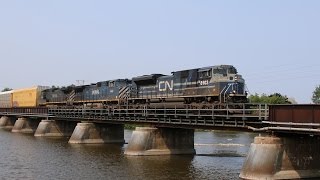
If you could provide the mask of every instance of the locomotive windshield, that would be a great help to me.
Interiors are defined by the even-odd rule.
[[[237,72],[236,68],[232,67],[231,66],[228,70],[228,73],[231,74],[237,74]]]
[[[231,66],[228,66],[224,65],[226,66],[222,66],[214,67],[213,70],[213,74],[219,74],[225,76],[227,76],[229,74],[237,74],[237,71],[235,67]]]
[[[215,68],[217,69],[213,69],[213,74],[219,74],[226,75],[227,73],[227,69],[223,68]]]

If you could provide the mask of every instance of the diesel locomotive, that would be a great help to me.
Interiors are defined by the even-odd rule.
[[[8,106],[16,107],[37,106],[58,107],[71,106],[76,107],[80,106],[101,107],[120,105],[153,104],[179,103],[182,104],[203,104],[226,103],[243,103],[247,102],[247,94],[245,90],[245,80],[238,73],[235,67],[231,65],[220,65],[186,70],[172,72],[172,75],[154,74],[141,76],[130,79],[120,79],[98,82],[93,84],[80,86],[71,86],[60,88],[37,88],[31,91],[35,93],[33,103],[25,103],[25,97],[29,97],[30,91],[16,90],[2,94],[0,94],[0,107],[4,103]],[[15,101],[13,97],[19,98]],[[10,96],[12,102],[10,102]]]
[[[218,66],[214,66],[202,68],[194,69],[172,72],[172,75],[168,76],[160,74],[155,74],[136,77],[132,79],[132,85],[133,89],[129,101],[132,103],[173,102],[184,102],[185,104],[196,103],[226,103],[230,102],[237,103],[242,103],[247,101],[247,95],[245,91],[245,82],[241,75],[238,74],[236,68],[230,65],[220,65]]]
[[[53,88],[42,91],[42,97],[46,102],[40,105],[44,106],[75,105],[73,106],[83,105],[99,107],[106,105],[110,105],[125,104],[129,98],[130,94],[131,81],[127,79],[117,79],[117,80],[98,82],[93,84],[80,86],[70,86],[62,88]]]

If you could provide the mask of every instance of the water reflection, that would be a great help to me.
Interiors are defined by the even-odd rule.
[[[194,156],[125,156],[124,151],[127,145],[90,145],[68,144],[68,138],[36,138],[31,135],[16,134],[6,131],[0,130],[0,173],[1,179],[142,179],[140,180],[149,179],[238,179],[238,176],[251,142],[257,134],[238,132],[215,131],[209,132],[195,132],[195,148],[198,154]],[[130,139],[132,131],[125,131],[125,137],[127,143]]]
[[[132,156],[128,156],[126,157],[128,165],[128,169],[126,171],[130,176],[135,177],[140,177],[143,179],[192,179],[192,173],[190,170],[194,156],[187,156],[146,156],[142,157]]]

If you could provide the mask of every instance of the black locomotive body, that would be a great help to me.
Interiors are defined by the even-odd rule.
[[[182,101],[186,103],[194,103],[206,102],[211,103],[218,102],[222,103],[231,102],[246,102],[247,100],[245,89],[245,82],[241,75],[237,74],[237,69],[230,65],[222,65],[218,66],[214,66],[196,69],[187,70],[174,72],[169,76],[158,74],[137,77],[132,79],[133,83],[133,87],[136,87],[137,93],[133,93],[131,96],[131,101],[133,102],[167,102]]]

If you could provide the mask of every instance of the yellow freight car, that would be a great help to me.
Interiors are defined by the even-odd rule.
[[[12,103],[13,107],[35,107],[39,105],[43,101],[41,97],[41,91],[43,91],[43,90],[48,88],[44,86],[43,86],[37,86],[35,87],[23,89],[13,90],[12,97]]]
[[[11,108],[12,106],[12,92],[14,91],[7,91],[5,92],[0,92],[0,108]]]

